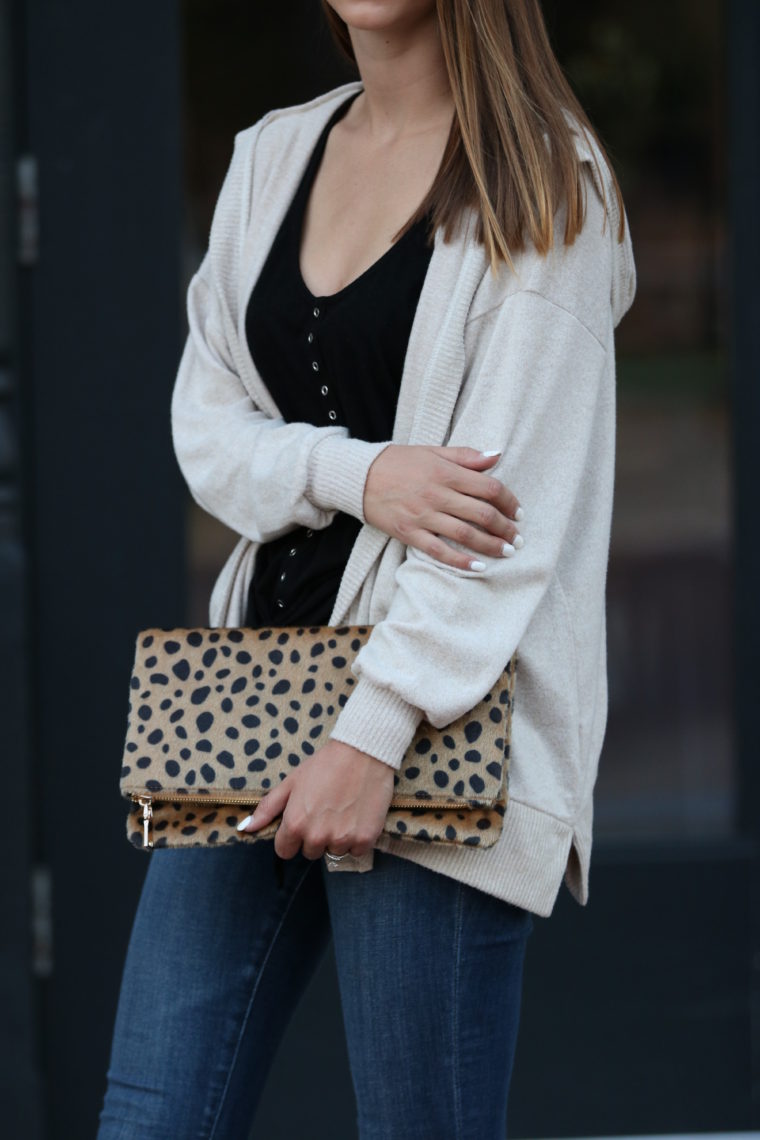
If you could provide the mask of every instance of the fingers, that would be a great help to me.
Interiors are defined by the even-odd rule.
[[[286,817],[275,836],[275,850],[280,857],[285,859],[293,857],[300,850],[304,857],[310,860],[320,859],[327,852],[336,856],[347,854],[359,857],[371,850],[374,844],[374,839],[368,836],[349,841],[340,841],[320,835],[313,836],[305,829],[306,834],[302,835],[301,830],[290,827]]]
[[[239,830],[258,830],[282,812],[282,819],[274,840],[275,851],[281,859],[291,859],[301,850],[307,822],[288,803],[293,788],[288,777],[284,781],[264,798],[252,817],[253,826],[243,827],[239,826]],[[313,844],[305,844],[304,855],[307,848],[312,849]],[[319,854],[308,854],[308,858],[318,858]],[[269,810],[259,818],[265,807]]]
[[[408,543],[438,561],[457,569],[478,571],[486,568],[481,558],[512,558],[524,543],[521,535],[515,534],[512,542],[489,534],[450,516],[439,515],[439,521],[430,528],[437,533],[421,530],[411,535]],[[450,545],[448,538],[467,548],[462,551]]]
[[[464,494],[482,499],[496,507],[507,519],[519,522],[524,515],[518,499],[508,487],[498,478],[489,474],[487,470],[497,462],[502,452],[480,452],[470,448],[458,447],[440,447],[430,449],[457,466],[448,482],[450,487]]]
[[[337,839],[319,831],[315,832],[304,819],[295,823],[291,822],[286,814],[275,838],[275,850],[282,859],[290,859],[300,851],[308,860],[318,860],[327,852],[339,856],[347,853],[358,857],[367,853],[374,845],[374,837],[369,835],[349,837]]]
[[[366,521],[400,541],[458,569],[483,570],[482,556],[493,557],[512,556],[522,543],[516,524],[523,514],[516,496],[492,472],[501,455],[496,449],[480,451],[466,447],[415,445],[389,445],[375,460],[369,470],[365,487],[364,506]],[[449,544],[456,541],[465,551],[455,551]]]
[[[274,841],[275,852],[283,859],[290,859],[300,852],[310,860],[320,859],[327,851],[336,856],[350,853],[357,856],[365,854],[372,848],[382,829],[393,793],[394,771],[387,764],[340,741],[328,740],[306,763],[301,765],[265,796],[253,814],[241,822],[239,830],[251,833],[266,827],[281,814]]]
[[[482,571],[486,568],[481,556],[492,558],[512,557],[525,545],[517,523],[523,516],[523,511],[515,495],[497,478],[489,474],[487,470],[477,471],[457,463],[449,463],[450,473],[446,479],[430,486],[427,492],[429,513],[403,537],[405,542],[440,562],[460,570]],[[436,448],[437,453],[472,461],[472,457],[483,459],[483,454],[467,448]],[[450,545],[452,541],[464,549],[460,550]],[[483,461],[492,462],[495,456]]]
[[[328,840],[323,837],[318,837],[314,839],[304,839],[303,844],[301,849],[303,854],[307,859],[316,860],[320,858],[328,851],[332,854],[338,856],[353,852],[350,844]]]
[[[450,545],[442,538],[426,530],[419,530],[410,534],[407,540],[407,545],[423,553],[433,559],[455,569],[464,570],[482,571],[486,566],[483,562],[469,553],[460,551]]]
[[[282,858],[290,858],[300,851],[308,860],[317,860],[327,852],[337,856],[348,854],[358,857],[367,853],[373,846],[380,828],[375,831],[362,824],[345,831],[307,817],[294,809],[292,804],[284,815],[275,839],[275,849]]]
[[[302,849],[302,836],[301,829],[292,825],[286,814],[276,834],[274,844],[276,853],[283,859],[293,858]],[[309,855],[308,858],[317,858],[319,855]]]
[[[289,799],[294,789],[293,781],[287,776],[284,781],[265,796],[252,814],[238,824],[237,831],[255,833],[268,825],[279,816],[283,817],[274,840],[275,852],[283,859],[291,859],[300,852],[308,859],[316,860],[322,857],[328,849],[334,855],[349,853],[360,856],[372,847],[372,838],[362,836],[332,836],[316,832],[307,819],[300,813],[298,808],[288,808]]]
[[[237,826],[237,830],[252,833],[266,826],[284,811],[286,805],[292,789],[291,781],[287,778],[265,796],[253,813],[241,821]]]
[[[494,507],[508,520],[519,521],[523,516],[519,501],[510,489],[498,478],[485,472],[476,472],[461,468],[452,480],[451,487],[459,493],[478,499]]]
[[[519,526],[495,503],[453,490],[441,495],[439,510],[441,516],[448,519],[448,524],[443,530],[437,525],[438,532],[465,545],[475,544],[472,548],[495,557],[500,554],[503,543],[521,546]]]
[[[499,449],[495,448],[481,451],[473,448],[457,446],[444,446],[429,448],[441,456],[441,457],[465,467],[481,470],[491,466],[497,462],[503,452]]]

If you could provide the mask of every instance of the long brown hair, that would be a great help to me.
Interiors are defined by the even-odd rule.
[[[494,269],[500,260],[511,264],[511,253],[523,249],[527,237],[542,255],[554,244],[554,220],[557,210],[565,204],[564,243],[571,244],[584,226],[585,202],[581,165],[568,115],[598,148],[599,161],[609,164],[597,136],[562,71],[549,42],[539,0],[436,0],[440,36],[456,111],[437,175],[424,201],[396,237],[430,212],[433,230],[443,227],[445,240],[451,239],[467,207],[478,211],[477,239],[484,244]],[[352,62],[356,62],[347,25],[326,2],[321,0],[325,16],[339,48]],[[618,241],[624,238],[624,211],[619,185],[610,165],[619,221]]]

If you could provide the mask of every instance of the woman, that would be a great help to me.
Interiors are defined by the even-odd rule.
[[[153,854],[133,931],[119,1006],[100,1137],[238,1138],[247,1134],[276,1043],[332,932],[362,1139],[504,1137],[525,945],[533,913],[549,915],[564,877],[577,900],[586,902],[594,779],[606,718],[604,590],[611,510],[614,440],[614,328],[632,301],[635,274],[617,183],[550,50],[537,0],[331,0],[326,16],[362,78],[303,105],[272,112],[239,135],[214,216],[207,255],[189,286],[189,335],[171,403],[177,460],[197,502],[242,536],[211,594],[210,625],[373,624],[374,630],[352,665],[359,679],[328,741],[264,800],[242,827],[250,834],[282,815],[274,846],[282,874],[273,876],[270,843]],[[509,804],[500,841],[487,850],[406,843],[381,834],[397,768],[421,718],[442,726],[477,704],[519,645]]]

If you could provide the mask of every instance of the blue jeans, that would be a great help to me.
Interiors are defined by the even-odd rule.
[[[361,1140],[502,1140],[506,1133],[507,1096],[518,1025],[523,957],[532,922],[529,913],[404,859],[376,851],[373,870],[363,873],[327,872],[323,860],[310,862],[300,855],[275,867],[271,841],[217,849],[164,850],[152,853],[126,959],[98,1140],[243,1140],[248,1134],[277,1043],[332,934]]]

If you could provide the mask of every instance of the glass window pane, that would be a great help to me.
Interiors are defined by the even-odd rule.
[[[723,291],[726,230],[724,172],[724,6],[713,0],[695,5],[686,0],[618,6],[588,1],[581,6],[586,18],[557,4],[553,17],[559,52],[580,96],[610,148],[621,179],[630,220],[638,273],[638,296],[618,335],[618,461],[608,593],[610,716],[597,789],[596,835],[619,839],[716,835],[732,830],[734,784],[731,727],[730,585],[731,581],[731,452]]]

